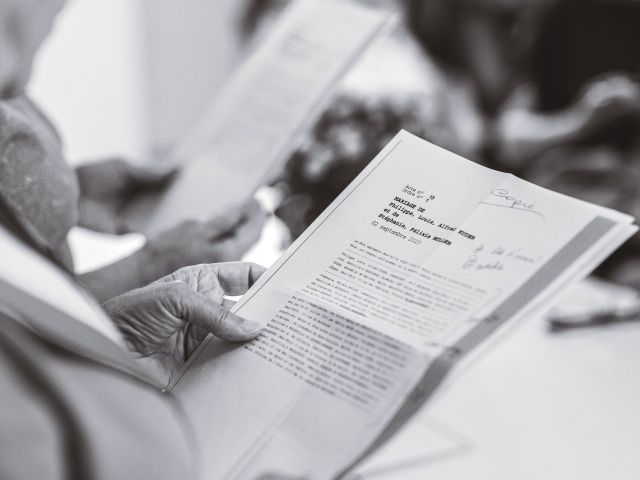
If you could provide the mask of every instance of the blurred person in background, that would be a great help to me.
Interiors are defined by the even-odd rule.
[[[484,124],[480,161],[491,167],[512,172],[539,185],[640,217],[640,2],[633,0],[407,0],[409,26],[425,49],[449,76],[466,80]],[[597,271],[611,279],[640,287],[640,236],[637,235]]]
[[[122,214],[129,203],[141,195],[157,192],[169,183],[174,172],[144,169],[132,166],[120,159],[111,159],[82,165],[75,171],[66,163],[60,139],[54,127],[23,91],[30,77],[32,63],[39,47],[51,28],[54,18],[65,2],[61,0],[34,1],[3,0],[0,4],[3,36],[0,42],[0,59],[3,63],[2,98],[0,105],[0,196],[26,230],[66,268],[72,272],[73,264],[67,240],[68,231],[76,225],[111,234],[119,234],[131,231]],[[201,263],[237,260],[258,240],[265,216],[256,202],[250,202],[206,223],[186,222],[149,240],[141,250],[126,258],[99,270],[82,275],[81,279],[99,300],[103,301],[124,292],[147,284],[183,266]]]
[[[496,128],[505,165],[521,165],[522,176],[545,187],[640,217],[640,2],[632,0],[561,0],[548,11],[532,49],[529,85],[524,90],[520,103],[504,109]],[[598,270],[600,275],[640,288],[640,235],[636,235]]]
[[[208,332],[228,341],[242,342],[256,337],[261,325],[229,313],[223,295],[242,295],[265,269],[250,263],[232,262],[183,268],[147,286],[124,293],[104,303],[105,317],[73,319],[61,312],[42,315],[15,310],[0,301],[0,476],[4,480],[59,479],[198,479],[198,447],[191,426],[172,395],[161,392]],[[67,271],[71,263],[65,241],[66,232],[77,218],[77,187],[73,173],[60,158],[57,138],[25,97],[16,99],[29,75],[33,56],[63,2],[59,0],[0,0],[0,99],[3,103],[0,127],[0,226],[3,231]],[[39,286],[36,281],[33,288],[56,289],[56,285]]]
[[[542,186],[640,217],[640,162],[638,153],[640,98],[638,79],[640,67],[640,2],[631,0],[382,0],[367,3],[404,11],[409,35],[402,25],[393,35],[390,49],[373,57],[383,67],[339,92],[300,149],[292,155],[279,185],[284,198],[276,214],[285,221],[294,239],[302,233],[401,127],[448,149],[493,168],[509,171]],[[636,236],[599,269],[599,274],[640,288],[640,236]],[[415,66],[429,65],[433,77],[440,75],[439,86],[427,95],[400,83],[371,90],[371,79],[393,69],[406,77],[422,78],[415,71],[399,68],[401,57]],[[249,3],[240,30],[247,37],[269,26],[287,0],[255,0]],[[479,139],[466,140],[475,123],[479,124]],[[412,54],[414,39],[421,47],[425,56]]]

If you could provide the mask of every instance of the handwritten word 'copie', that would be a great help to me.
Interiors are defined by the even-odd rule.
[[[507,208],[529,212],[544,218],[543,214],[535,209],[535,203],[521,200],[514,196],[506,189],[499,188],[491,191],[491,195],[496,198],[496,202],[492,201],[480,202],[481,203],[487,205]]]

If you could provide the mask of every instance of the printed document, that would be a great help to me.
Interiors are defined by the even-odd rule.
[[[330,479],[347,471],[392,433],[426,400],[453,365],[505,323],[541,308],[567,284],[585,275],[637,230],[629,216],[552,192],[507,174],[482,167],[403,131],[399,133],[233,308],[238,315],[262,322],[266,327],[256,340],[241,346],[227,344],[210,337],[205,340],[173,388],[191,416],[202,448],[203,478],[253,479],[269,471],[314,479]]]

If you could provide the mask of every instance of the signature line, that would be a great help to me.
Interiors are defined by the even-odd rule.
[[[543,214],[537,211],[519,207],[513,206],[503,205],[486,202],[480,202],[480,204],[499,207],[506,208],[514,210],[518,210],[531,213],[538,215],[543,218],[546,218]]]

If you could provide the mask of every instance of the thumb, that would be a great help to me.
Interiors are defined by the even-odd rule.
[[[214,239],[232,233],[233,229],[239,225],[245,219],[251,218],[261,211],[259,204],[253,199],[242,203],[232,205],[228,207],[224,214],[220,214],[213,217],[205,223],[205,227],[208,234],[209,238]]]
[[[262,328],[261,324],[255,321],[241,318],[228,310],[228,309],[210,300],[205,296],[190,290],[184,293],[180,301],[180,315],[183,320],[191,322],[195,325],[205,329],[221,339],[238,342],[251,340],[259,334]]]
[[[135,187],[142,187],[146,188],[161,187],[167,184],[174,179],[178,172],[178,168],[171,166],[147,167],[142,167],[135,165],[127,164],[127,172],[129,185]]]

